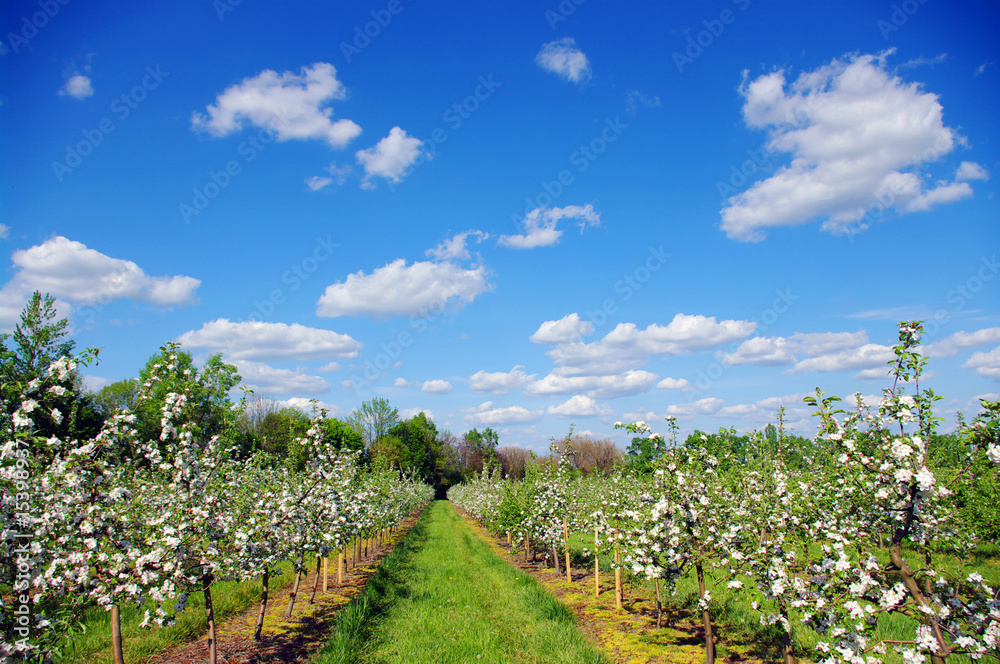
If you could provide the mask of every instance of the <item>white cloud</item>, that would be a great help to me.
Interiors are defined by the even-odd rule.
[[[1000,326],[991,328],[986,328],[973,332],[960,331],[938,342],[925,345],[922,350],[923,354],[932,357],[953,357],[961,350],[987,344],[1000,342]]]
[[[535,62],[543,69],[574,83],[586,83],[592,76],[591,65],[585,54],[577,47],[574,38],[567,37],[563,39],[544,44],[536,56]]]
[[[527,385],[535,378],[537,374],[527,375],[523,370],[523,366],[517,365],[508,372],[499,372],[489,373],[481,370],[470,376],[470,388],[474,391],[491,393],[499,396],[511,393]]]
[[[697,415],[711,415],[717,412],[723,404],[723,400],[719,398],[709,397],[685,404],[676,404],[668,406],[667,410],[667,414],[686,419],[691,418]]]
[[[629,370],[617,375],[566,376],[553,373],[529,385],[524,392],[527,396],[549,396],[579,393],[586,393],[588,396],[607,399],[638,394],[649,390],[659,377],[650,372],[641,370]]]
[[[866,332],[861,331],[853,333],[844,332],[838,333],[796,333],[788,337],[754,337],[743,342],[734,352],[721,354],[722,364],[733,365],[750,364],[768,366],[791,364],[796,363],[798,355],[812,356],[826,354],[864,344],[868,339]]]
[[[422,413],[425,415],[428,420],[433,421],[434,419],[433,413],[429,410],[420,408],[411,408],[407,409],[399,410],[399,416],[401,421],[409,420]]]
[[[770,422],[774,420],[777,412],[781,407],[786,407],[786,421],[792,417],[809,415],[809,411],[804,407],[802,399],[807,396],[805,392],[785,396],[764,398],[752,404],[740,404],[724,407],[718,410],[717,415],[721,417],[762,418]]]
[[[393,386],[397,388],[407,388],[413,386],[418,386],[421,384],[417,381],[411,382],[401,377],[395,378]]]
[[[299,368],[293,371],[286,369],[276,368],[263,363],[247,360],[235,360],[234,363],[237,367],[242,378],[243,384],[256,392],[279,395],[300,394],[318,394],[330,389],[330,383],[323,378],[310,374],[305,368]]]
[[[608,406],[599,404],[593,399],[587,396],[581,395],[576,395],[558,406],[550,406],[547,410],[548,414],[566,418],[573,417],[585,417],[606,416],[611,414],[612,410]]]
[[[380,140],[374,147],[364,150],[359,150],[356,154],[357,162],[364,167],[365,177],[362,186],[366,188],[373,188],[371,177],[381,177],[394,183],[398,183],[403,179],[408,168],[416,162],[421,155],[422,140],[407,135],[405,131],[397,126],[392,128],[388,136]]]
[[[981,165],[974,162],[963,161],[960,165],[955,176],[956,180],[964,181],[973,180],[989,180],[989,172]]]
[[[830,372],[851,369],[866,369],[884,366],[895,357],[892,347],[869,343],[856,348],[853,348],[809,358],[798,362],[788,372],[795,373],[810,371]]]
[[[81,100],[94,95],[91,79],[87,76],[79,74],[75,74],[68,79],[58,93],[61,96],[70,96]]]
[[[337,405],[330,404],[314,399],[310,399],[302,397],[292,397],[285,400],[276,400],[275,403],[281,408],[295,408],[310,416],[314,414],[314,407],[320,409],[326,409],[329,416],[335,416],[343,410]]]
[[[315,370],[317,374],[318,373],[331,373],[339,371],[342,367],[339,363],[334,361],[327,364]]]
[[[425,255],[429,256],[437,260],[470,260],[471,256],[466,245],[469,237],[475,237],[477,245],[490,237],[488,234],[478,230],[470,230],[455,235],[449,239],[444,240],[434,248],[426,250]]]
[[[424,382],[421,389],[424,393],[433,394],[446,394],[451,392],[453,388],[452,384],[445,380],[436,379],[434,380],[429,380]]]
[[[104,305],[116,299],[131,299],[165,307],[196,304],[195,292],[201,284],[200,280],[185,276],[150,277],[132,261],[109,257],[80,243],[58,235],[37,246],[13,252],[12,259],[16,271],[13,277],[0,291],[0,329],[17,320],[21,310],[34,290],[47,293],[72,305]]]
[[[770,130],[769,149],[791,154],[791,163],[746,191],[730,197],[722,209],[722,228],[730,238],[745,241],[762,241],[765,228],[801,224],[824,217],[823,230],[838,233],[865,229],[873,216],[881,217],[883,208],[893,208],[903,214],[973,195],[970,187],[964,182],[925,184],[925,175],[915,170],[922,164],[944,156],[965,139],[943,124],[943,110],[936,94],[922,91],[919,85],[907,83],[885,71],[884,56],[854,55],[802,74],[788,85],[783,69],[742,84],[741,93],[745,99],[743,114],[748,127]]]
[[[962,366],[962,368],[974,369],[979,375],[996,379],[1000,379],[1000,346],[988,352],[975,352]]]
[[[890,368],[887,366],[883,367],[875,367],[863,370],[853,375],[853,378],[857,380],[884,380],[890,376]]]
[[[10,228],[4,224],[0,224],[0,240],[7,240],[9,236],[9,232]]]
[[[319,62],[301,69],[299,74],[288,71],[279,74],[272,70],[265,70],[256,76],[245,78],[241,83],[231,86],[216,97],[216,102],[206,107],[207,114],[194,112],[191,119],[192,127],[219,138],[242,130],[245,122],[274,132],[278,141],[315,139],[326,141],[332,148],[342,148],[361,133],[361,128],[350,119],[333,120],[329,101],[346,99],[346,88],[337,80],[335,67],[328,63]]]
[[[306,179],[305,182],[311,191],[317,191],[327,186],[333,182],[333,178],[317,176],[314,175]]]
[[[223,352],[230,360],[249,359],[301,359],[355,358],[363,345],[349,336],[328,330],[314,328],[295,323],[291,324],[256,321],[234,322],[224,318],[202,324],[202,329],[189,331],[178,337],[177,341],[185,346],[208,349],[215,352]],[[332,371],[330,364],[320,371]]]
[[[678,379],[667,377],[657,383],[657,389],[678,389],[683,390],[691,385],[687,379]]]
[[[542,323],[539,328],[529,339],[534,343],[550,345],[568,343],[580,340],[594,331],[594,324],[590,321],[582,321],[578,313],[573,313],[555,321],[547,321]]]
[[[526,216],[523,222],[524,233],[519,235],[503,235],[498,239],[499,244],[516,249],[525,249],[548,246],[558,243],[563,231],[555,228],[561,219],[580,219],[579,226],[581,233],[588,226],[600,226],[600,214],[594,210],[591,203],[584,206],[571,205],[561,208],[552,208],[542,207],[531,210]]]
[[[466,422],[475,426],[485,425],[486,426],[529,423],[541,420],[544,416],[544,410],[529,410],[519,406],[513,406],[501,408],[495,408],[492,402],[485,402],[477,408],[471,410],[465,417]]]
[[[473,301],[476,296],[493,288],[487,281],[487,270],[482,266],[467,270],[451,263],[417,262],[407,266],[405,259],[399,259],[367,275],[362,271],[349,275],[344,281],[329,285],[317,303],[317,316],[327,317],[367,315],[377,319],[397,315],[416,316],[442,310],[449,304],[457,309]]]
[[[728,320],[718,321],[713,317],[678,313],[667,326],[652,324],[641,330],[633,323],[620,323],[600,341],[590,343],[574,342],[559,345],[546,352],[559,366],[557,373],[564,375],[584,375],[615,374],[639,365],[649,356],[686,354],[708,349],[744,338],[756,329],[756,323],[745,320]]]
[[[626,111],[631,115],[635,115],[640,105],[650,108],[658,107],[662,104],[659,96],[651,97],[637,90],[632,90],[627,93],[626,104]]]

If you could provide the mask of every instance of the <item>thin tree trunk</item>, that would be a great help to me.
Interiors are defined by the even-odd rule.
[[[338,587],[341,587],[343,584],[344,566],[344,561],[345,557],[343,549],[338,551],[338,560],[337,579]]]
[[[528,534],[526,531],[524,539],[524,559],[526,563],[528,560],[530,544],[529,539],[530,539]]]
[[[565,559],[565,564],[567,580],[568,582],[572,583],[571,566],[569,545],[568,536],[568,524],[565,516],[563,520]]]
[[[205,600],[205,607],[208,625],[208,631],[209,637],[208,641],[209,653],[209,664],[217,664],[217,642],[216,629],[212,599],[211,594],[211,586],[213,579],[211,573],[203,575],[203,592]]]
[[[782,632],[782,640],[784,664],[795,664],[792,636],[790,630],[790,623],[788,620],[787,606],[784,599],[779,599],[779,610],[781,615],[784,619],[784,623],[783,627],[788,626]]]
[[[560,563],[557,547],[554,543],[551,548],[551,551],[553,558],[555,570],[557,574],[561,574]]]
[[[600,572],[598,551],[599,539],[598,529],[595,528],[595,542],[594,549],[595,561],[594,565],[595,587],[595,598],[600,597]]]
[[[657,607],[657,628],[662,628],[662,604],[660,588],[660,581],[658,577],[655,580],[656,601]]]
[[[269,568],[265,567],[262,577],[262,587],[260,605],[257,623],[254,634],[254,638],[257,642],[261,640],[262,631],[268,598],[269,588]]]
[[[623,596],[621,577],[621,571],[619,566],[620,560],[620,553],[617,546],[614,553],[615,567],[615,597],[616,609],[621,609]]]
[[[329,588],[329,576],[328,572],[329,564],[329,554],[323,558],[323,591],[324,593],[328,592]]]
[[[695,564],[699,590],[699,598],[703,604],[702,615],[703,627],[705,631],[706,664],[714,664],[715,658],[714,636],[713,635],[710,614],[705,597],[706,588],[702,564],[699,562]]]
[[[114,664],[124,664],[122,637],[121,631],[120,608],[117,604],[111,607],[111,631],[113,651],[113,658]]]
[[[289,602],[286,609],[285,616],[286,618],[291,617],[295,600],[299,590],[302,573],[300,568],[297,572],[292,591],[289,597]]]
[[[313,586],[309,600],[310,605],[314,603],[317,592],[319,586],[321,565],[321,558],[317,555],[316,573]]]

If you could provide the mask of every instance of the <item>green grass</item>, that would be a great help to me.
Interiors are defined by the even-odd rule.
[[[606,661],[578,630],[572,614],[531,578],[503,561],[469,530],[450,503],[438,500],[430,505],[401,544],[386,558],[362,594],[345,609],[327,646],[311,660],[315,664],[387,664],[403,661],[408,664],[487,663],[602,663]]]
[[[126,662],[143,661],[160,652],[200,637],[207,628],[203,593],[192,594],[185,610],[177,615],[177,624],[171,627],[142,629],[139,625],[143,618],[143,611],[135,607],[124,607],[121,613],[124,657]],[[110,613],[101,609],[92,609],[85,614],[85,630],[75,635],[55,660],[56,664],[101,664],[113,662],[110,629]],[[259,602],[262,581],[258,580],[245,582],[220,582],[212,586],[213,606],[217,624]],[[282,574],[270,576],[269,587],[272,592],[291,583],[294,578],[291,563],[281,564]],[[268,611],[279,610],[270,605]]]

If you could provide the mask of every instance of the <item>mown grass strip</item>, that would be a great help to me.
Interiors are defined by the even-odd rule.
[[[345,609],[326,647],[311,660],[315,664],[360,664],[371,663],[446,664],[451,662],[579,664],[600,664],[606,661],[577,629],[573,615],[532,579],[502,560],[469,530],[450,503],[438,500],[430,505],[401,544],[386,558],[361,595]]]

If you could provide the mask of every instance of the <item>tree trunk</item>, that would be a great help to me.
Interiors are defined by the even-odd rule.
[[[703,569],[702,565],[699,561],[696,565],[696,569],[699,591],[699,598],[703,604],[702,613],[703,626],[705,633],[706,664],[714,664],[715,658],[714,638],[712,628],[709,609],[705,600],[705,593],[706,589]]]
[[[565,516],[563,520],[564,548],[565,552],[565,563],[567,582],[572,583],[571,565],[568,535],[568,524]]]
[[[289,597],[289,601],[286,609],[285,616],[286,618],[291,617],[295,600],[298,594],[302,573],[300,567],[296,574],[294,585]]]
[[[656,601],[657,609],[657,628],[662,628],[662,604],[660,588],[660,581],[658,577],[655,580]]]
[[[615,597],[616,609],[622,609],[622,604],[623,594],[621,576],[621,571],[619,566],[620,560],[620,553],[617,546],[614,553],[615,569]]]
[[[555,570],[557,574],[561,574],[560,563],[557,547],[554,543],[551,548],[551,549]]]
[[[211,585],[214,577],[209,573],[203,576],[203,592],[205,600],[205,607],[208,625],[208,630],[209,664],[217,664],[217,645],[216,628],[211,593]]]
[[[345,557],[343,549],[338,551],[338,560],[337,579],[338,587],[341,587],[343,584],[344,566],[344,561]]]
[[[314,603],[317,592],[319,585],[320,578],[321,560],[319,556],[317,556],[316,572],[313,586],[309,600],[308,604],[312,605]]]
[[[595,561],[594,566],[595,588],[595,598],[600,597],[600,572],[598,552],[599,538],[598,529],[595,528],[595,542],[594,549]]]
[[[265,567],[262,577],[262,587],[260,605],[257,623],[254,634],[254,638],[257,642],[261,640],[262,631],[268,598],[269,588],[269,568]]]
[[[784,664],[795,664],[792,636],[790,630],[791,623],[788,620],[788,613],[786,604],[784,599],[779,599],[779,610],[781,615],[784,619],[783,629],[786,625],[788,627],[782,631],[782,640]]]
[[[329,588],[329,576],[328,572],[329,562],[329,554],[323,558],[323,591],[324,593],[328,592]]]
[[[124,664],[120,614],[120,607],[116,605],[111,606],[111,630],[113,653],[113,658],[114,664]]]
[[[912,598],[916,601],[919,607],[927,607],[933,610],[936,614],[940,608],[926,596],[918,584],[915,574],[903,557],[901,542],[895,541],[901,537],[896,537],[889,549],[891,563],[896,569],[901,577],[903,582]],[[928,622],[938,642],[938,652],[931,655],[931,664],[944,664],[945,658],[951,654],[951,650],[944,636],[937,617],[930,617]],[[920,615],[919,619],[923,622],[925,617]]]

